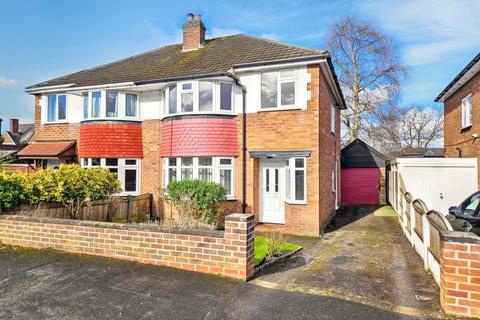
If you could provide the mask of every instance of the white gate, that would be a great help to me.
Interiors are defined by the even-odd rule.
[[[477,158],[398,158],[391,161],[389,190],[389,195],[394,197],[393,188],[402,188],[409,191],[414,199],[420,198],[424,201],[429,209],[435,209],[444,214],[448,214],[448,208],[452,206],[458,206],[467,196],[478,190],[477,169]],[[391,204],[397,209],[399,204],[394,203],[395,199],[390,197]],[[396,174],[398,171],[398,185],[393,180]]]

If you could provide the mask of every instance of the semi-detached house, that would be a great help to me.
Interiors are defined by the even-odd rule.
[[[27,92],[35,96],[35,141],[20,152],[19,157],[40,167],[55,167],[62,163],[78,163],[85,167],[103,166],[116,173],[125,194],[155,193],[171,181],[181,179],[200,179],[221,183],[228,191],[228,200],[223,204],[226,212],[253,212],[260,223],[284,225],[286,232],[318,235],[333,214],[339,198],[338,192],[340,148],[340,110],[344,108],[344,100],[328,52],[298,47],[241,34],[205,40],[205,28],[200,16],[189,14],[183,28],[183,43],[170,45],[118,61],[36,84],[27,88]],[[165,215],[171,208],[158,198],[155,203],[156,214]]]

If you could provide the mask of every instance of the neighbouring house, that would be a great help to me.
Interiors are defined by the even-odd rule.
[[[422,158],[443,158],[444,156],[444,148],[437,147],[434,147],[430,148],[407,149],[405,149],[400,151],[396,151],[390,152],[387,153],[387,157],[390,159],[399,158],[405,158],[409,157]]]
[[[9,128],[8,130],[1,134],[2,143],[0,145],[0,159],[4,160],[7,159],[9,164],[6,166],[10,171],[23,172],[29,172],[33,169],[28,164],[18,159],[17,155],[19,151],[29,144],[33,137],[35,127],[33,123],[21,124],[18,119],[10,119]],[[0,129],[2,121],[0,118]]]
[[[360,139],[356,139],[341,150],[341,202],[347,204],[368,204],[373,205],[386,204],[386,174],[385,170],[387,157]]]
[[[475,157],[480,159],[480,142],[478,138],[480,131],[480,54],[478,54],[448,85],[436,98],[434,102],[440,102],[444,104],[444,139],[445,157],[450,158]]]
[[[318,235],[331,218],[340,199],[337,184],[340,178],[340,111],[345,108],[345,102],[328,52],[299,47],[242,34],[205,39],[205,27],[200,16],[189,14],[183,26],[183,43],[170,45],[121,60],[29,86],[26,91],[35,96],[35,141],[21,152],[20,157],[44,167],[56,166],[65,162],[77,162],[87,168],[101,166],[116,172],[125,194],[153,193],[158,196],[157,190],[178,179],[202,179],[222,183],[229,193],[224,206],[225,212],[253,212],[257,223],[283,225],[287,232]],[[173,209],[158,199],[154,210],[160,215],[166,215]]]

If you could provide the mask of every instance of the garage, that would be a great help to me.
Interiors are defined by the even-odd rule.
[[[342,149],[341,156],[341,164],[342,168],[341,175],[341,202],[345,204],[366,204],[371,205],[386,204],[385,173],[385,165],[387,157],[364,142],[359,139],[357,139]]]

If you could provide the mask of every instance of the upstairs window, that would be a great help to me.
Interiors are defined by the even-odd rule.
[[[119,115],[117,110],[118,104],[118,93],[115,91],[107,91],[106,94],[106,117],[115,118]]]
[[[98,118],[100,117],[101,105],[101,93],[100,91],[96,91],[91,93],[91,118]]]
[[[471,94],[466,97],[462,99],[462,128],[464,128],[468,127],[472,125],[472,94]]]
[[[193,84],[191,83],[185,83],[181,85],[181,95],[180,93],[181,101],[181,112],[192,112],[193,110]]]
[[[83,117],[84,119],[88,119],[89,115],[89,105],[88,100],[89,102],[89,96],[88,92],[86,92],[82,94],[83,106]]]
[[[58,95],[52,94],[54,95],[48,95],[47,100],[47,122],[53,122],[66,120],[67,106],[67,99],[65,94]]]
[[[126,95],[125,93],[125,116],[128,117],[137,117],[138,115],[138,111],[137,101],[138,99],[136,94],[127,93]]]
[[[296,103],[296,70],[283,70],[281,71],[275,71],[262,73],[261,78],[261,109],[269,109],[281,107],[294,107]]]
[[[183,82],[176,84],[170,85],[164,90],[165,112],[166,115],[170,115],[190,113],[233,112],[233,84],[215,81],[193,81],[191,82]]]

